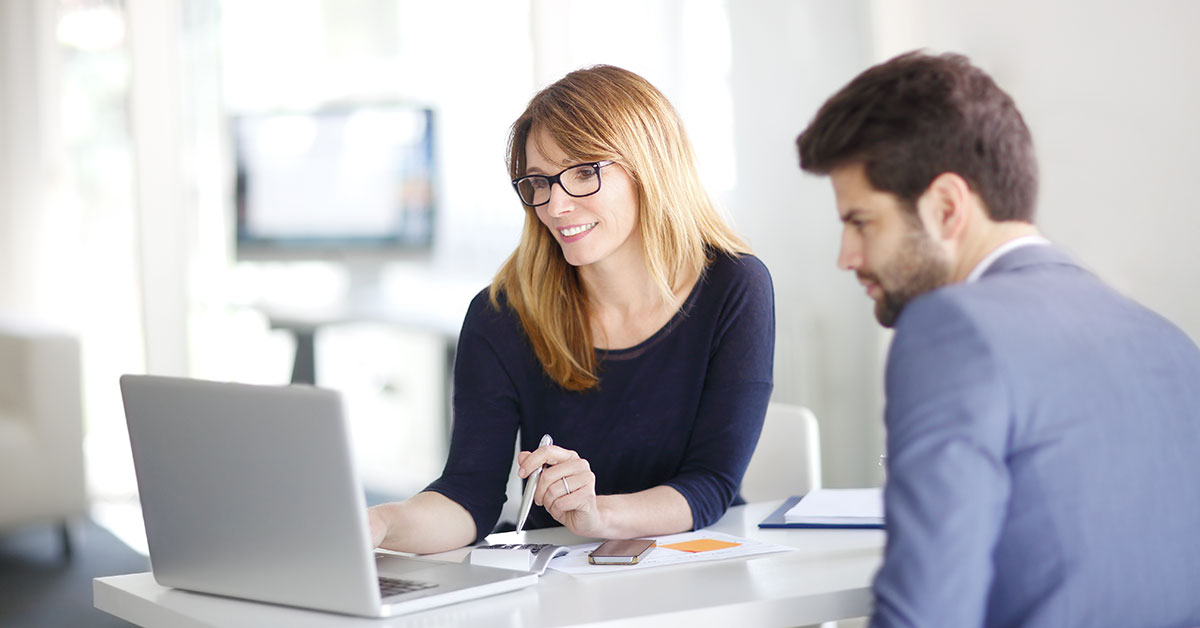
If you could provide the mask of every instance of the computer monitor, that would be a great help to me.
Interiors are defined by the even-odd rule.
[[[236,256],[238,260],[328,260],[356,262],[427,256],[433,245],[435,204],[434,113],[429,107],[391,103],[364,103],[304,111],[280,111],[241,113],[231,116],[236,168]]]

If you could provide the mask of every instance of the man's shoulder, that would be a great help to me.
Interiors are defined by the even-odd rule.
[[[1001,256],[979,280],[946,285],[915,298],[906,305],[897,323],[897,328],[943,323],[949,318],[965,318],[980,324],[1011,322],[1014,316],[1042,308],[1062,309],[1077,306],[1075,295],[1084,292],[1099,295],[1101,301],[1111,301],[1115,295],[1093,275],[1064,252],[1052,246],[1024,246]]]
[[[976,281],[952,284],[930,291],[909,301],[896,321],[890,355],[925,355],[931,359],[994,360],[1003,355],[1020,360],[1038,353],[1041,342],[1053,343],[1053,339],[1078,317],[1070,314],[1079,310],[1077,280],[1069,277],[1047,280],[1046,273],[1015,270],[989,274]],[[1049,273],[1058,274],[1060,270],[1050,269]]]
[[[909,301],[897,321],[894,345],[916,351],[954,351],[955,345],[972,345],[975,350],[985,348],[994,357],[1020,364],[1054,353],[1089,350],[1107,352],[1112,338],[1138,336],[1141,347],[1129,351],[1141,352],[1168,345],[1195,346],[1178,327],[1156,312],[1111,288],[1089,271],[1050,247],[1027,247],[1040,250],[1036,255],[1014,260],[974,282],[947,285]]]

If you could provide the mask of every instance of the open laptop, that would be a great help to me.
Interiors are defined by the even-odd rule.
[[[371,546],[364,494],[352,461],[349,436],[339,393],[307,386],[261,386],[153,376],[125,375],[120,380],[154,577],[163,586],[265,602],[371,617],[391,616],[518,589],[536,583],[538,574],[460,563],[451,563],[375,552]]]

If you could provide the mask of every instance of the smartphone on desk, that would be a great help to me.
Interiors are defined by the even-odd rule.
[[[656,541],[652,539],[634,539],[630,540],[607,540],[589,554],[589,563],[597,565],[628,565],[637,564],[656,547]]]

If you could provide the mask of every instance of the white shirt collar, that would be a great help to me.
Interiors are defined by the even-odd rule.
[[[1030,235],[1016,238],[1005,243],[996,248],[981,260],[972,270],[965,281],[972,282],[977,281],[995,261],[1006,253],[1021,247],[1033,245],[1049,245],[1050,241],[1039,235]]]

